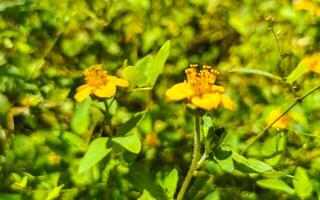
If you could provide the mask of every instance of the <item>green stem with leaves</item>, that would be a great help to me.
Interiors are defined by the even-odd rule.
[[[184,180],[180,190],[177,197],[177,200],[182,200],[188,186],[193,176],[194,172],[197,168],[197,164],[200,157],[200,147],[201,149],[200,142],[200,116],[195,116],[195,123],[194,142],[194,147],[192,160],[187,174]]]
[[[242,154],[245,155],[251,146],[263,136],[264,136],[273,125],[285,115],[294,107],[307,97],[319,89],[320,89],[320,85],[318,85],[318,86],[314,88],[301,97],[296,98],[295,102],[294,102],[278,117],[271,123],[266,127],[263,130],[263,131],[252,140],[251,141],[243,151]]]

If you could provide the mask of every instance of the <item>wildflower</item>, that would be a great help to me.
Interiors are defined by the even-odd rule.
[[[205,110],[209,110],[216,109],[220,105],[221,105],[230,110],[235,110],[235,105],[231,99],[223,94],[224,92],[224,88],[220,86],[214,84],[219,73],[219,72],[206,65],[198,72],[197,69],[197,65],[190,65],[190,67],[185,70],[187,80],[181,83],[176,84],[166,91],[166,96],[168,100],[172,101],[176,101],[186,99],[193,104],[198,107]]]
[[[286,114],[278,120],[272,126],[272,127],[280,129],[284,129],[288,128],[292,120],[290,116]],[[272,123],[279,117],[280,117],[282,113],[280,109],[275,109],[270,112],[266,120],[266,122],[268,126]]]
[[[316,53],[314,54],[313,54],[309,56],[304,57],[300,62],[299,65],[306,65],[309,70],[317,73],[320,73],[320,53]]]
[[[96,65],[84,71],[84,73],[86,84],[80,86],[76,89],[76,93],[74,97],[78,102],[82,102],[85,98],[92,94],[100,98],[109,98],[115,95],[116,91],[116,86],[124,87],[128,87],[129,85],[128,81],[123,79],[117,78],[118,77],[108,75],[107,73],[108,72],[103,70],[101,65]]]

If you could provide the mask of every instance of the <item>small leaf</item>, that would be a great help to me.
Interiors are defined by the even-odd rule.
[[[289,186],[283,181],[279,179],[260,179],[262,180],[258,180],[257,183],[260,187],[265,188],[272,190],[282,191],[287,193],[289,194],[293,194],[295,193],[294,189]]]
[[[89,108],[90,108],[91,100],[87,98],[87,99],[80,103],[76,105],[76,108],[75,113],[71,122],[71,129],[75,132],[79,134],[83,134],[87,129],[90,123]]]
[[[62,189],[64,185],[60,185],[60,186],[53,188],[49,193],[46,199],[47,200],[53,200],[59,197],[60,195],[61,189]]]
[[[118,136],[124,136],[126,134],[135,127],[137,126],[137,125],[140,121],[145,115],[147,113],[146,109],[145,111],[143,111],[136,113],[127,121],[118,128],[116,134]]]
[[[157,200],[153,197],[152,196],[147,190],[143,190],[143,191],[142,195],[137,199],[140,200]]]
[[[147,79],[143,72],[144,71],[138,70],[140,69],[134,66],[127,66],[123,71],[123,77],[130,82],[130,86],[133,87],[137,86],[140,87],[141,87],[147,84]]]
[[[300,167],[296,167],[298,168],[296,169],[293,181],[293,185],[297,194],[301,199],[305,199],[310,196],[312,195],[313,188],[309,178],[307,172],[304,168]]]
[[[174,195],[176,191],[178,180],[179,179],[178,175],[178,171],[175,169],[173,169],[165,179],[164,182],[164,189],[165,189],[167,194],[170,199],[173,199]]]
[[[80,164],[78,172],[81,173],[87,170],[93,166],[106,156],[111,150],[112,149],[108,149],[106,146],[108,139],[107,137],[100,137],[102,138],[98,138],[92,141],[89,146],[87,151],[81,161]]]
[[[132,134],[132,135],[121,137],[116,137],[112,138],[112,141],[120,145],[129,151],[136,154],[140,152],[141,148],[141,142],[139,136],[136,134]]]
[[[286,81],[287,83],[291,84],[295,81],[301,76],[305,73],[309,71],[308,64],[305,62],[300,62],[297,67],[293,70],[287,78]]]
[[[157,54],[154,58],[151,67],[146,71],[146,75],[148,79],[148,83],[152,86],[154,85],[159,75],[163,72],[165,64],[166,61],[169,55],[170,45],[170,41],[166,41],[162,46]]]
[[[232,158],[234,162],[235,166],[236,169],[244,173],[264,173],[269,171],[273,171],[272,167],[269,165],[259,160],[253,159],[252,158],[248,159],[234,152],[232,154]]]
[[[233,172],[235,168],[234,169],[234,164],[232,158],[230,157],[227,158],[222,160],[216,159],[215,160],[221,168],[227,172],[231,173]]]
[[[253,68],[248,68],[242,67],[244,68],[238,68],[230,70],[230,72],[237,72],[251,74],[255,74],[265,76],[269,78],[278,80],[282,80],[282,78],[278,76],[277,76],[265,71]]]

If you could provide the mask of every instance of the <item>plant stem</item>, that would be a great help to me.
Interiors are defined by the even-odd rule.
[[[177,197],[177,200],[182,200],[188,186],[192,178],[193,174],[197,167],[197,165],[200,155],[200,116],[195,116],[195,123],[194,142],[194,148],[192,160],[187,174],[184,180],[180,190]]]
[[[319,89],[320,89],[320,85],[318,85],[318,86],[314,88],[304,95],[302,97],[296,98],[295,102],[294,102],[278,117],[271,123],[263,129],[263,131],[252,140],[243,151],[242,154],[245,155],[251,146],[265,134],[273,125],[285,115],[294,107],[307,97]]]

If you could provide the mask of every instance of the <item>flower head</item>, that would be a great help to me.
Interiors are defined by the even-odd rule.
[[[185,70],[186,78],[185,82],[175,84],[171,88],[166,91],[166,96],[168,100],[175,101],[186,99],[193,104],[198,107],[205,110],[209,110],[216,109],[220,105],[221,105],[230,110],[235,110],[235,105],[231,99],[223,94],[224,92],[224,88],[220,86],[214,84],[219,73],[218,71],[211,68],[210,66],[204,65],[202,69],[198,72],[197,65],[190,65],[190,67]]]
[[[284,129],[288,128],[292,120],[290,116],[286,114],[286,115],[283,116],[272,125],[272,127],[280,129]],[[281,116],[282,113],[280,109],[275,109],[270,112],[266,120],[267,125],[271,125],[277,118]]]
[[[74,97],[76,101],[81,102],[87,97],[91,94],[92,94],[100,98],[109,98],[115,95],[116,91],[116,86],[124,87],[128,87],[129,85],[128,81],[123,79],[118,78],[114,76],[108,75],[107,72],[102,69],[102,65],[95,65],[84,71],[84,73],[86,84],[84,84],[80,86],[76,89],[76,93]]]

